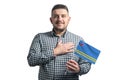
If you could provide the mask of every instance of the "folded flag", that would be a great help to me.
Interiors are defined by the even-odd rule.
[[[74,54],[75,54],[79,57],[86,60],[91,63],[95,64],[96,61],[100,53],[100,50],[99,50],[92,46],[83,41],[80,41],[77,47],[77,49],[76,49]]]

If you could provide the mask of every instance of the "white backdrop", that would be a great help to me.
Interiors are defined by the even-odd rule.
[[[51,12],[50,12],[53,5],[57,3],[61,3],[65,4],[69,7],[71,19],[68,29],[70,31],[81,36],[85,39],[85,41],[97,48],[101,50],[101,53],[95,65],[92,65],[92,67],[89,73],[80,77],[80,80],[119,80],[120,78],[118,72],[120,72],[120,64],[119,59],[120,49],[120,35],[119,37],[120,31],[119,32],[120,22],[120,1],[118,0],[53,0],[4,0],[0,0],[0,80],[38,80],[38,71],[39,67],[29,67],[27,61],[27,57],[29,49],[30,46],[33,39],[33,38],[37,33],[42,32],[50,31],[52,28],[52,26],[49,20],[49,19]]]

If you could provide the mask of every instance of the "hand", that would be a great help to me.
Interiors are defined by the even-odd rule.
[[[63,45],[62,40],[60,40],[57,45],[55,49],[54,50],[53,49],[54,53],[55,56],[68,53],[71,52],[75,51],[74,50],[74,44],[71,42],[69,42],[64,44]]]
[[[80,68],[78,63],[74,60],[70,60],[66,63],[67,69],[67,70],[72,71],[74,73],[76,73],[80,72]]]

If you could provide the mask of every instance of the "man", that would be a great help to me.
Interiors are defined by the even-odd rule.
[[[80,40],[82,40],[82,38],[81,37],[74,34],[68,31],[67,28],[68,24],[70,20],[69,11],[66,5],[60,4],[58,4],[53,7],[51,12],[51,16],[50,20],[53,26],[53,30],[45,33],[41,33],[37,34],[33,40],[32,44],[31,45],[28,57],[27,57],[29,65],[32,66],[40,66],[39,75],[39,80],[79,80],[79,75],[81,75],[85,74],[90,70],[91,66],[91,64],[86,61],[79,58],[73,54],[76,47]]]

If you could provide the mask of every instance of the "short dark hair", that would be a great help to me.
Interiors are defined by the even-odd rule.
[[[68,11],[66,12],[69,12],[68,7],[66,5],[62,4],[58,4],[54,5],[54,7],[52,8],[52,12],[56,9],[64,9]]]

